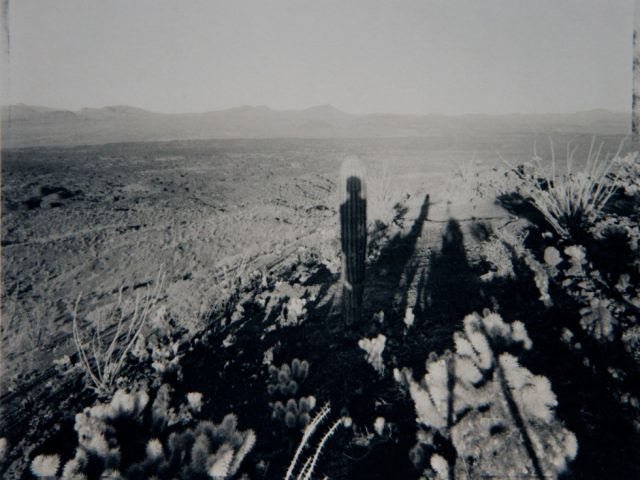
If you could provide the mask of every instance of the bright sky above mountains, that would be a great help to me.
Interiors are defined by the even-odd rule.
[[[17,0],[8,2],[9,66],[3,70],[2,104],[21,102],[67,109],[125,104],[162,112],[198,112],[247,105],[266,105],[275,109],[296,109],[327,103],[351,113],[387,112],[402,113],[523,113],[568,112],[598,108],[620,111],[630,110],[633,0],[188,0],[178,1],[156,0]]]

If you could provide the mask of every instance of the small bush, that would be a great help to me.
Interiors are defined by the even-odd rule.
[[[366,352],[366,361],[382,376],[385,372],[385,368],[384,361],[382,357],[382,354],[385,348],[386,338],[383,334],[379,334],[377,337],[369,339],[365,338],[359,340],[358,345],[360,348]]]
[[[567,173],[559,174],[552,143],[551,148],[552,156],[550,165],[544,165],[541,158],[536,155],[533,160],[522,167],[513,169],[521,181],[519,190],[544,217],[551,227],[563,238],[578,237],[588,230],[602,214],[603,209],[617,188],[616,175],[611,173],[617,155],[611,159],[601,157],[601,146],[594,151],[593,141],[586,160],[586,164],[580,171],[572,171],[576,148],[568,149],[567,158]]]
[[[91,386],[99,396],[105,397],[112,393],[116,386],[116,381],[126,360],[128,355],[134,347],[153,308],[159,299],[164,280],[164,275],[159,274],[156,280],[154,289],[142,298],[137,295],[132,305],[123,300],[123,287],[119,290],[117,303],[109,313],[106,320],[98,316],[95,323],[91,324],[89,334],[82,335],[78,313],[78,309],[81,297],[80,293],[76,302],[73,315],[73,337],[78,353],[81,365],[86,375],[91,381]],[[115,327],[115,331],[111,336],[111,341],[107,340],[109,328]]]

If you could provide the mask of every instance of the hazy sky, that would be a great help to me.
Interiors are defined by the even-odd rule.
[[[126,104],[163,112],[196,112],[246,105],[266,105],[276,109],[295,109],[328,103],[349,112],[460,113],[561,112],[603,108],[618,111],[630,111],[633,0],[226,0],[181,1],[147,0],[9,0],[9,68],[3,84],[3,104],[20,102],[70,109],[92,106]]]

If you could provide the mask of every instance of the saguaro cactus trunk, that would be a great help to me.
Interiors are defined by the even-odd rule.
[[[348,326],[353,325],[359,321],[361,316],[364,285],[367,236],[366,211],[366,188],[364,167],[359,159],[351,157],[345,160],[341,169],[341,200],[340,211],[341,233],[342,261],[343,306],[343,319]]]
[[[635,0],[635,5],[633,41],[633,81],[632,104],[632,135],[636,142],[635,148],[640,144],[640,0]]]

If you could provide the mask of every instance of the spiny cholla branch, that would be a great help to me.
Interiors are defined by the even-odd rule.
[[[291,480],[298,465],[302,451],[309,443],[309,439],[315,432],[320,424],[327,418],[331,408],[327,402],[315,416],[311,422],[304,431],[303,436],[285,475],[285,480]],[[326,443],[341,424],[345,423],[346,418],[340,418],[334,422],[327,432],[321,438],[313,454],[305,460],[299,472],[295,477],[296,480],[310,480],[311,476]]]

